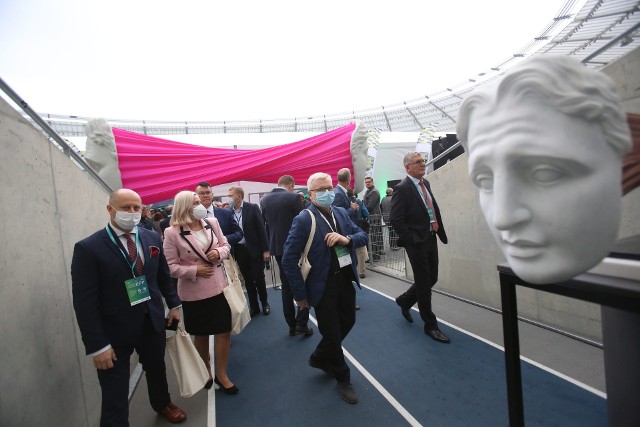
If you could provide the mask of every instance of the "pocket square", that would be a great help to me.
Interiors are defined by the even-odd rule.
[[[153,257],[158,256],[160,252],[160,250],[158,247],[154,246],[150,246],[149,248],[150,252],[150,256]]]

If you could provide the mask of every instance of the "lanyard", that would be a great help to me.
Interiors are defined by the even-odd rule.
[[[321,212],[321,215],[322,219],[326,222],[332,232],[336,232],[332,226],[323,214]],[[334,223],[334,225],[335,223],[337,228],[337,223],[333,212],[331,209],[331,215]]]
[[[135,266],[138,258],[137,253],[139,241],[139,232],[135,231],[136,238],[135,242],[136,246],[136,250],[135,259],[132,265],[129,257],[122,249],[117,243],[109,227],[108,224],[105,228],[109,236],[113,242],[118,248],[124,257],[127,262],[130,266],[133,275],[135,278]]]

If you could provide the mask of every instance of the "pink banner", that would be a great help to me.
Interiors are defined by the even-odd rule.
[[[351,137],[356,125],[350,124],[329,132],[296,142],[263,149],[251,150],[213,148],[171,141],[135,133],[116,128],[112,129],[115,140],[123,187],[131,189],[139,193],[144,203],[149,204],[171,199],[181,190],[194,190],[198,182],[208,181],[212,186],[240,181],[266,182],[275,184],[282,175],[292,175],[297,185],[305,185],[309,176],[316,172],[326,172],[335,178],[338,170],[342,168],[349,168],[354,176],[350,149]]]

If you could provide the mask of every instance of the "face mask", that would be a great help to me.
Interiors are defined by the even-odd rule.
[[[329,207],[333,203],[335,196],[335,194],[333,190],[326,190],[328,191],[320,192],[316,192],[316,203],[320,206],[325,207]]]
[[[134,213],[121,211],[116,210],[116,214],[114,220],[119,227],[124,230],[131,230],[137,226],[141,219],[141,212]]]
[[[206,217],[208,212],[207,213],[207,209],[204,206],[200,204],[193,208],[193,212],[192,215],[196,220],[200,220]]]
[[[235,208],[236,202],[234,198],[230,197],[228,197],[228,200],[227,200],[230,207],[233,209]]]

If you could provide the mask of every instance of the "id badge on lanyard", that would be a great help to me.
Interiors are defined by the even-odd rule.
[[[107,225],[106,231],[113,242],[118,248],[130,267],[132,274],[134,277],[125,281],[124,283],[131,306],[133,306],[151,299],[146,278],[144,275],[136,277],[134,272],[135,264],[132,265],[127,254],[124,253],[116,241],[108,226]],[[138,246],[138,233],[136,233],[136,249]]]
[[[336,254],[340,269],[341,268],[351,265],[352,263],[350,252],[348,248],[342,245],[337,245],[333,247]],[[332,232],[336,232],[335,231],[324,215],[320,215],[325,221],[329,227]],[[335,224],[337,224],[334,214],[331,212],[332,217]]]

